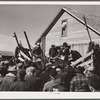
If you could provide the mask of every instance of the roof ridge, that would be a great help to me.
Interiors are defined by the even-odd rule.
[[[80,12],[78,13],[85,14],[83,12],[73,9],[66,7],[61,7],[68,10],[69,11]]]
[[[100,18],[100,16],[97,16],[92,14],[88,14],[77,10],[66,7],[62,7],[62,10],[64,8],[68,10],[69,11],[76,12],[80,14],[82,14],[86,16],[91,16],[95,17]]]

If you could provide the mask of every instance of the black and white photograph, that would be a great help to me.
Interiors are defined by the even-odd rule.
[[[13,92],[40,93],[48,93],[52,98],[52,94],[57,96],[61,93],[83,93],[100,92],[100,3],[95,4],[91,3],[87,4],[87,3],[82,4],[72,3],[65,3],[51,4],[47,3],[47,4],[40,3],[34,4],[34,2],[31,4],[0,4],[0,92],[7,93],[5,92],[15,93]]]

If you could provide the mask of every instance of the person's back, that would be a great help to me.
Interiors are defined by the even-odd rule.
[[[79,66],[80,67],[76,68],[76,76],[74,76],[70,83],[70,91],[73,92],[89,92],[90,91],[88,85],[88,80],[86,76],[85,76],[83,72],[84,70],[85,69]]]
[[[66,82],[65,80],[66,84],[66,88],[68,89],[69,92],[70,86],[70,82],[72,79],[76,74],[76,73],[73,67],[69,66],[67,66],[66,68],[65,66],[64,73],[68,74],[66,76]]]
[[[89,90],[88,85],[88,81],[86,77],[84,76],[86,75],[79,74],[73,78],[70,84],[70,91],[73,92],[88,92]]]
[[[37,77],[31,76],[26,76],[25,78],[26,82],[30,84],[31,91],[40,91],[41,85],[41,79]]]
[[[48,71],[44,71],[40,74],[39,78],[41,79],[41,86],[43,89],[44,84],[50,79],[49,72]]]
[[[10,86],[12,82],[13,82],[17,79],[15,65],[14,67],[10,66],[8,69],[9,73],[7,74],[6,75],[3,79],[1,85],[0,86],[0,90],[3,91],[9,91],[10,90]]]
[[[30,89],[30,85],[24,80],[25,74],[26,74],[24,69],[18,69],[17,73],[17,77],[18,77],[17,81],[13,82],[10,87],[10,91],[29,91]]]
[[[7,73],[7,68],[4,67],[6,66],[1,65],[0,68],[0,86],[1,84],[3,80],[3,79]]]
[[[52,85],[54,84],[54,80],[51,80],[49,81],[44,84],[43,91],[52,91]]]
[[[76,73],[73,67],[72,67],[68,65],[69,66],[65,67],[64,72],[68,74],[69,78],[70,81],[76,74]]]
[[[43,91],[53,91],[51,92],[56,91],[63,91],[61,92],[66,91],[66,88],[62,81],[63,81],[61,77],[62,76],[56,76],[55,78],[45,83],[44,88],[43,86]]]
[[[26,69],[26,74],[25,79],[28,84],[30,84],[30,88],[31,90],[29,91],[39,91],[41,88],[41,79],[35,76],[34,77],[35,69],[34,67],[30,67]]]
[[[1,84],[0,89],[2,91],[9,91],[11,83],[13,83],[17,78],[13,76],[6,75],[3,79],[3,80]]]
[[[65,87],[66,73],[63,72],[61,68],[57,67],[59,68],[56,68],[56,74],[54,75],[53,76],[49,82],[46,82],[43,88],[43,91],[67,91],[66,87]]]
[[[10,91],[29,91],[30,89],[30,85],[24,80],[22,80],[18,79],[18,80],[12,83],[10,87]]]

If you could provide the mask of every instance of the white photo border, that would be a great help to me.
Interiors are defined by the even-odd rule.
[[[100,99],[100,94],[99,92],[93,93],[95,92],[79,92],[81,93],[77,92],[78,93],[74,92],[58,92],[60,93],[56,92],[0,92],[0,99]],[[66,5],[100,5],[100,1],[0,1],[0,5],[63,5],[61,6]]]

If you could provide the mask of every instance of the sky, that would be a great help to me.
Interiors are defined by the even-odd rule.
[[[36,41],[47,27],[52,20],[56,15],[61,8],[62,7],[67,7],[76,10],[85,14],[91,14],[96,16],[100,16],[100,6],[98,5],[65,5],[0,5],[0,50],[9,51],[14,51],[17,44],[15,40],[15,38],[13,38],[14,32],[16,33],[18,38],[22,43],[24,47],[28,47],[25,38],[23,31],[26,31],[28,37],[31,45],[34,47],[34,44]]]

